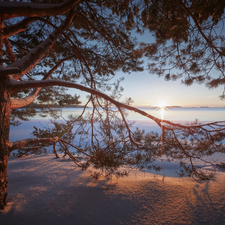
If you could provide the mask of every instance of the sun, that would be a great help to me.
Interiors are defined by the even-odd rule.
[[[165,108],[168,104],[164,101],[160,101],[157,106],[160,108]]]

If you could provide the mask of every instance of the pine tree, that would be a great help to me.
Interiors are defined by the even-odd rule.
[[[176,79],[183,76],[185,84],[190,84],[194,81],[202,82],[206,81],[211,88],[223,84],[224,68],[224,42],[223,35],[217,35],[214,30],[215,26],[223,21],[225,4],[218,1],[184,1],[178,0],[168,1],[164,0],[142,1],[110,1],[106,0],[90,1],[69,0],[65,1],[48,1],[32,0],[28,2],[0,1],[0,139],[0,209],[3,209],[7,201],[7,171],[8,157],[12,151],[17,150],[18,155],[30,152],[42,151],[47,146],[53,145],[53,151],[58,158],[57,147],[72,159],[77,166],[86,169],[91,166],[100,170],[99,174],[94,172],[93,177],[98,178],[103,172],[108,179],[113,173],[119,176],[127,175],[127,170],[118,170],[122,165],[136,166],[141,168],[147,165],[154,168],[153,162],[164,154],[169,159],[173,158],[179,160],[187,173],[196,178],[207,179],[209,176],[199,172],[195,167],[192,159],[207,154],[209,155],[216,151],[224,151],[221,142],[224,137],[223,130],[224,124],[216,122],[204,125],[196,123],[189,125],[175,124],[169,121],[163,121],[136,108],[131,106],[132,101],[128,98],[125,103],[119,102],[122,90],[120,80],[110,83],[115,71],[120,70],[124,72],[135,71],[142,72],[142,55],[156,61],[149,64],[149,71],[162,75],[167,79]],[[79,96],[68,94],[66,88],[72,88],[87,92],[89,95],[82,114],[78,116],[70,116],[69,120],[62,123],[55,121],[52,128],[41,129],[35,128],[33,134],[36,138],[25,139],[14,142],[9,141],[9,124],[19,125],[17,119],[25,120],[39,112],[26,106],[34,102],[43,108],[41,114],[49,113],[57,117],[54,111],[48,108],[53,105],[62,106],[69,104],[80,104]],[[162,129],[161,136],[154,132],[146,134],[138,129],[132,132],[130,128],[132,124],[126,119],[126,110],[132,110],[156,122]],[[155,38],[155,43],[139,43],[132,35],[133,30],[141,34],[148,29]],[[210,70],[211,66],[216,66],[220,72],[219,78],[210,79]],[[85,109],[89,103],[94,108],[90,114],[85,114]],[[75,145],[71,142],[77,135],[80,139],[80,145]],[[178,74],[172,74],[172,68],[177,68],[182,71]],[[77,151],[76,155],[71,154],[69,147],[73,147]],[[191,163],[187,166],[182,159],[188,159]],[[21,110],[16,109],[26,107]]]

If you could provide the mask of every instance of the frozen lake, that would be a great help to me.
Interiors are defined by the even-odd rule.
[[[147,113],[159,118],[163,117],[163,119],[172,121],[173,122],[185,123],[186,122],[191,122],[197,119],[202,123],[212,121],[225,121],[225,108],[170,108],[163,111],[163,116],[161,111],[153,108],[139,108]],[[36,116],[28,121],[22,122],[22,124],[16,127],[11,126],[10,133],[10,140],[15,141],[20,139],[27,138],[31,137],[31,133],[33,130],[33,126],[40,128],[42,128],[46,126],[50,126],[49,119],[51,118],[47,116],[45,118],[38,116]],[[135,122],[133,128],[138,127],[147,131],[156,131],[160,132],[160,127],[153,121],[137,113],[133,112],[129,112],[128,119]],[[80,115],[83,109],[80,108],[63,108],[62,111],[63,118],[67,118],[71,114],[76,115]],[[92,108],[88,108],[86,112],[91,112]]]
[[[212,121],[225,121],[225,108],[172,108],[164,111],[163,115],[164,119],[174,122],[182,123],[191,122],[197,119],[202,123]],[[31,134],[35,127],[44,129],[45,127],[52,126],[48,116],[44,118],[39,116],[36,116],[28,121],[22,122],[22,124],[16,127],[11,127],[10,134],[10,141],[14,141],[18,140],[32,137]],[[144,129],[146,132],[153,131],[161,132],[161,128],[153,121],[145,117],[133,112],[129,112],[128,119],[134,121],[135,123],[131,129],[136,129],[137,126],[140,129]],[[156,165],[161,167],[162,169],[159,173],[164,176],[176,177],[180,167],[177,162],[167,162],[162,158],[161,161],[157,161]],[[63,108],[62,111],[62,116],[65,118],[72,114],[75,115],[79,115],[82,113],[82,109],[78,108]],[[161,118],[162,112],[158,110],[151,108],[139,108],[142,110],[156,117]],[[212,156],[210,156],[210,160],[217,162],[225,161],[225,154],[221,153],[217,153]],[[86,113],[90,113],[92,109],[88,108]],[[146,170],[151,173],[155,172],[152,170]]]

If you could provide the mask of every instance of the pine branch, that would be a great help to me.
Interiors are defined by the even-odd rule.
[[[14,79],[18,80],[20,78],[29,71],[45,56],[55,43],[57,40],[62,34],[60,31],[56,30],[50,34],[48,38],[36,47],[34,49],[21,59],[11,64],[10,67],[18,67],[21,71],[21,73],[19,74],[14,75]],[[76,13],[72,10],[71,10],[68,15],[65,21],[61,24],[59,28],[63,31],[67,29]]]
[[[39,92],[41,88],[37,88],[33,90],[27,97],[19,99],[11,99],[11,109],[17,109],[28,105],[33,102]]]
[[[182,1],[178,0],[177,1],[185,10],[188,14],[192,18],[194,22],[197,27],[197,28],[202,36],[205,40],[209,46],[210,47],[214,49],[219,55],[224,56],[225,56],[225,53],[224,53],[217,48],[215,47],[217,46],[213,45],[212,41],[208,39],[202,30],[198,22],[191,11],[189,9]]]
[[[1,8],[0,12],[0,16],[3,18],[7,19],[17,17],[26,17],[47,16],[53,16],[60,15],[64,14],[77,5],[80,1],[81,0],[70,0],[66,2],[61,4],[41,4],[22,2],[13,2],[9,1],[5,2],[0,2],[0,8]]]
[[[11,109],[17,109],[28,105],[33,102],[37,95],[41,89],[41,87],[33,90],[27,97],[20,99],[11,99]],[[58,67],[64,62],[74,57],[74,55],[73,55],[59,61],[48,73],[44,76],[42,80],[47,80]]]
[[[25,31],[30,24],[38,20],[38,17],[28,17],[19,22],[15,24],[5,27],[3,31],[4,31],[4,37],[9,37],[14,35],[20,32]]]
[[[39,143],[45,144],[53,142],[52,143],[59,141],[57,137],[54,138],[33,138],[23,139],[18,141],[12,142],[10,142],[9,147],[9,152],[13,151],[14,150],[19,149],[30,145],[37,144],[41,144]]]

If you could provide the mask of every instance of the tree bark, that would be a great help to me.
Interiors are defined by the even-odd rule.
[[[1,17],[0,18],[0,57],[2,60],[3,54],[3,49],[4,37],[3,33],[4,29],[4,25],[3,25]],[[0,66],[3,65],[2,61],[1,63],[0,61]]]
[[[65,2],[60,4],[42,4],[23,2],[4,2],[6,1],[0,2],[1,11],[0,12],[0,16],[6,19],[23,16],[24,17],[46,16],[51,16],[62,15],[69,11],[70,9],[74,7],[78,4],[80,0],[69,0]]]
[[[7,169],[9,153],[8,149],[9,143],[9,134],[10,114],[10,102],[9,83],[9,79],[6,77],[2,78],[0,78],[0,209],[4,209],[5,204],[6,206],[7,198],[7,183],[8,185]]]

